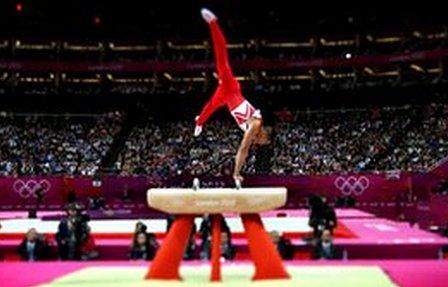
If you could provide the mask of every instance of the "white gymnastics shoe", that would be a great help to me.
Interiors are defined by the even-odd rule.
[[[195,128],[194,132],[194,136],[197,137],[201,134],[202,130],[202,126],[196,125]]]
[[[202,9],[201,10],[201,14],[204,20],[208,23],[209,23],[217,19],[216,15],[208,9],[204,8]]]

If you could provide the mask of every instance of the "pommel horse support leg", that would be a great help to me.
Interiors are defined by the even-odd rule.
[[[194,215],[179,215],[174,221],[165,239],[164,243],[159,250],[154,261],[145,278],[147,279],[170,280],[180,280],[181,278],[179,272],[180,266],[191,232],[194,220]]]
[[[221,254],[221,215],[217,214],[211,215],[212,225],[212,229],[211,264],[211,270],[210,281],[215,282],[221,282],[221,266],[220,262]]]
[[[268,234],[267,233],[264,228],[260,216],[257,214],[242,214],[241,216],[245,231],[249,246],[249,250],[251,258],[255,266],[255,273],[252,279],[255,280],[259,280],[286,279],[290,278],[283,265],[281,257]]]
[[[244,188],[240,189],[222,188],[208,188],[195,190],[189,189],[149,189],[147,195],[148,203],[150,207],[172,214],[178,214],[171,228],[155,258],[145,279],[162,280],[182,280],[179,274],[180,264],[188,241],[195,216],[199,214],[212,214],[212,254],[211,259],[212,267],[210,280],[216,282],[221,281],[220,257],[221,216],[222,213],[240,213],[248,241],[250,254],[255,266],[255,273],[252,280],[261,280],[290,279],[290,277],[283,265],[280,255],[263,226],[259,212],[271,210],[282,206],[286,203],[287,193],[286,188],[278,187],[263,188]]]

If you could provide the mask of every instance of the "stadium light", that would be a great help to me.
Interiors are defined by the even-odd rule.
[[[17,2],[15,8],[17,13],[22,13],[23,9],[23,4],[21,2]]]
[[[100,16],[95,16],[93,19],[94,24],[97,26],[101,25],[101,23],[102,21]]]

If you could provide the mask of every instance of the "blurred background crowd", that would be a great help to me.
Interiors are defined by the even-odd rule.
[[[122,175],[147,175],[162,176],[190,174],[230,175],[232,168],[232,160],[242,136],[241,132],[235,124],[227,119],[217,119],[207,124],[202,135],[198,139],[192,136],[193,122],[183,121],[158,122],[150,118],[131,125],[123,123],[124,113],[116,112],[104,114],[79,117],[67,116],[18,115],[10,114],[1,116],[0,134],[5,140],[0,143],[0,175],[94,175],[106,167],[106,162],[113,162],[106,171]],[[277,120],[273,125],[274,132],[270,143],[257,149],[251,153],[246,170],[247,174],[323,174],[351,172],[396,170],[405,171],[423,171],[431,167],[448,154],[447,112],[448,106],[444,104],[431,104],[422,106],[385,107],[365,109],[282,111],[277,114]],[[126,128],[128,133],[122,132]]]

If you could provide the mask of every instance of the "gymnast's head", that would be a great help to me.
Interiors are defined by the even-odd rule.
[[[256,140],[256,144],[261,145],[268,145],[271,143],[272,135],[272,127],[270,126],[264,126],[266,125],[262,126],[260,130]]]
[[[254,118],[252,124],[254,125],[254,129],[256,130],[254,133],[254,139],[253,143],[257,145],[267,145],[271,143],[272,132],[273,130],[271,126],[268,126],[264,124],[262,119],[256,118]]]

